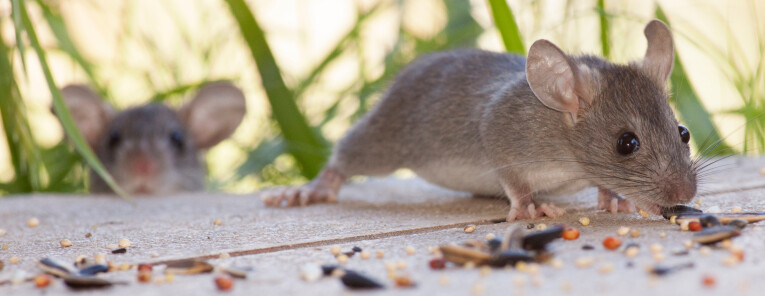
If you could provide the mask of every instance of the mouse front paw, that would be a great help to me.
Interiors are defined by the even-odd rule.
[[[614,192],[604,188],[599,188],[598,195],[598,209],[606,210],[612,213],[634,213],[636,210],[635,204],[631,201],[627,199],[623,198],[619,196]]]
[[[315,203],[332,203],[337,202],[337,196],[340,188],[345,179],[342,175],[332,170],[326,170],[310,182],[298,187],[276,187],[263,191],[260,196],[265,205],[277,207],[284,204],[287,206],[304,206]]]
[[[558,207],[550,203],[543,203],[538,206],[534,203],[529,203],[526,207],[518,206],[519,207],[512,206],[507,216],[507,222],[510,222],[518,220],[535,219],[543,217],[547,217],[556,218],[561,216],[565,214],[565,210]]]

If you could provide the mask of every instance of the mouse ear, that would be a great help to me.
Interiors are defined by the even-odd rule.
[[[179,117],[193,137],[197,147],[201,149],[207,149],[217,144],[221,141],[229,137],[236,129],[241,122],[246,112],[246,106],[244,94],[241,90],[230,83],[226,82],[214,82],[206,85],[200,90],[192,101],[179,110]]]
[[[114,113],[112,107],[107,103],[97,94],[87,86],[83,85],[69,85],[61,89],[62,97],[68,108],[77,127],[91,147],[95,147],[102,133],[106,128]]]
[[[662,22],[658,20],[652,20],[645,28],[644,33],[647,39],[647,49],[642,64],[642,69],[656,82],[662,85],[666,84],[672,70],[674,58],[673,40],[669,28]]]
[[[555,45],[547,40],[542,39],[534,42],[529,50],[526,66],[526,72],[527,80],[532,91],[545,106],[558,111],[570,113],[574,122],[580,107],[579,99],[582,98],[591,103],[592,99],[587,92],[585,77],[580,72],[569,60],[565,53]]]

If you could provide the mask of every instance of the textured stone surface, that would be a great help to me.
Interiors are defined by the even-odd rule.
[[[348,292],[337,279],[327,278],[309,284],[298,278],[298,267],[306,263],[334,263],[329,247],[337,245],[348,251],[354,245],[373,252],[372,260],[361,260],[357,255],[351,258],[347,267],[369,274],[389,287],[372,294],[471,295],[482,287],[485,295],[558,295],[570,285],[570,295],[614,294],[627,295],[715,295],[723,292],[757,295],[765,286],[765,231],[751,225],[733,242],[745,250],[745,261],[734,267],[725,266],[722,261],[730,252],[718,248],[704,258],[696,247],[686,256],[671,255],[692,235],[658,217],[646,219],[634,214],[607,214],[595,209],[595,191],[588,190],[571,197],[547,198],[569,209],[562,218],[516,222],[577,225],[583,235],[576,241],[556,241],[552,246],[555,253],[565,264],[560,271],[544,264],[536,276],[514,270],[494,269],[484,277],[478,269],[469,270],[453,267],[434,272],[428,268],[428,247],[472,238],[481,239],[488,233],[501,234],[509,223],[492,223],[506,214],[508,206],[504,200],[480,199],[434,187],[419,180],[378,179],[348,186],[342,191],[339,203],[287,209],[264,208],[255,195],[202,194],[139,199],[136,206],[108,197],[40,195],[0,198],[0,227],[8,232],[0,238],[0,245],[9,244],[9,250],[0,250],[0,258],[5,264],[0,280],[24,271],[30,276],[39,272],[33,261],[48,255],[72,262],[76,256],[106,253],[109,261],[130,263],[159,262],[184,258],[213,258],[225,252],[233,257],[225,259],[211,259],[212,264],[256,267],[253,279],[235,281],[233,294],[294,295],[336,295]],[[732,167],[708,181],[700,198],[702,210],[716,206],[725,212],[737,206],[746,211],[765,211],[765,177],[758,172],[765,164],[763,160],[738,158],[724,161]],[[142,284],[135,282],[135,270],[112,273],[107,276],[125,280],[130,284],[90,293],[150,295],[183,294],[207,295],[216,291],[212,275],[176,276],[174,283]],[[640,238],[623,238],[625,243],[634,242],[641,244],[641,254],[633,259],[626,258],[620,251],[605,251],[600,243],[604,237],[615,234],[618,226],[628,226],[642,231]],[[695,268],[655,279],[645,272],[645,267],[656,263],[647,247],[655,242],[664,245],[665,264],[694,262]],[[388,262],[405,261],[407,267],[397,273],[410,275],[419,285],[410,289],[394,288],[383,266]],[[0,286],[0,295],[18,295],[38,293],[32,283]],[[133,242],[126,255],[112,255],[105,246],[117,243],[121,237]],[[574,267],[574,260],[585,255],[596,261],[593,267],[582,269]],[[73,293],[58,280],[47,288],[51,294]],[[707,274],[717,277],[717,286],[711,289],[702,286],[701,277]],[[468,223],[480,224],[474,233],[466,234],[461,229]],[[581,216],[591,217],[591,226],[583,227],[575,221]],[[599,274],[598,267],[611,263],[614,267],[610,274]],[[30,217],[38,217],[40,225],[31,229],[25,224]],[[65,238],[72,241],[73,247],[62,248],[58,242]],[[585,251],[580,248],[585,242],[594,245],[596,250]],[[405,246],[415,246],[415,255],[406,255]],[[386,251],[383,260],[373,257],[377,250]],[[449,278],[449,285],[439,284],[443,275]],[[21,258],[18,264],[9,264],[10,257]],[[667,232],[668,238],[659,238],[659,232]],[[223,223],[214,226],[215,219]]]

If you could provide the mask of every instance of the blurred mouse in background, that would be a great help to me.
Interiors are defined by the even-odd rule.
[[[160,103],[152,103],[117,112],[88,87],[83,85],[68,85],[61,90],[63,98],[67,105],[77,126],[102,163],[118,184],[130,195],[159,195],[203,190],[205,177],[203,151],[217,144],[231,135],[242,121],[246,111],[245,97],[241,90],[228,82],[213,82],[202,87],[191,102],[176,111]],[[95,172],[90,173],[90,187],[92,193],[111,193],[111,189]]]

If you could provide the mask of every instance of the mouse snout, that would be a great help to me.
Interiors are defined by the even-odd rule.
[[[695,196],[697,191],[695,179],[688,177],[690,178],[684,178],[670,179],[668,184],[669,189],[667,193],[669,200],[667,200],[673,204],[684,204],[690,202]]]
[[[156,175],[158,170],[158,166],[155,160],[150,157],[144,153],[139,153],[134,156],[130,161],[129,167],[132,174],[139,176],[151,177]]]

